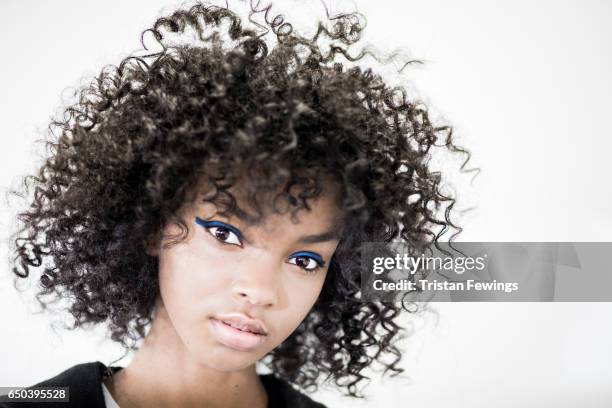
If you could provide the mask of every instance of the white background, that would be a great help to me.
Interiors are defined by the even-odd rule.
[[[475,165],[483,169],[473,184],[460,187],[464,207],[479,206],[461,220],[466,229],[463,241],[611,241],[612,197],[609,115],[612,105],[612,2],[603,0],[545,1],[398,1],[356,1],[357,7],[369,18],[365,39],[386,50],[401,46],[412,56],[426,61],[426,66],[405,70],[405,78],[438,115],[453,124],[459,141],[473,152]],[[612,407],[611,303],[467,304],[433,304],[434,311],[405,321],[415,332],[404,344],[406,379],[382,381],[375,375],[366,401],[352,402],[331,389],[320,392],[313,397],[331,406],[498,407]],[[139,33],[161,13],[177,4],[167,0],[111,1],[3,1],[0,5],[2,45],[0,71],[0,180],[3,193],[35,168],[41,149],[33,141],[42,137],[50,115],[61,106],[64,89],[96,74],[103,64],[114,63],[139,47]],[[0,386],[28,385],[58,373],[73,364],[98,360],[108,363],[120,356],[120,350],[96,333],[51,331],[48,316],[31,314],[35,307],[26,296],[20,297],[12,287],[7,261],[0,268]],[[310,18],[320,15],[319,1],[278,1],[275,10],[284,13],[298,28],[311,29]],[[14,210],[3,200],[1,217],[2,259],[8,259],[6,241],[12,227]],[[332,1],[332,12],[352,3]]]

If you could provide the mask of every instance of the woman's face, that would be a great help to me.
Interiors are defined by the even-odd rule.
[[[179,214],[189,228],[187,239],[165,248],[163,244],[158,248],[160,291],[162,300],[172,326],[190,354],[199,362],[207,366],[226,371],[238,370],[250,366],[281,343],[297,328],[313,306],[322,288],[331,258],[338,244],[337,217],[339,213],[333,199],[327,195],[309,203],[312,210],[300,210],[297,214],[297,223],[292,222],[290,213],[268,215],[259,223],[251,225],[244,220],[233,216],[226,218],[217,214],[214,206],[209,203],[197,203],[185,207]],[[171,222],[164,230],[164,236],[178,235],[181,229]]]

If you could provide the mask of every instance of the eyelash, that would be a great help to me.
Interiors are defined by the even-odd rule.
[[[291,260],[299,258],[306,258],[314,261],[317,265],[313,268],[307,268],[297,265],[297,263],[289,262],[295,265],[306,271],[308,273],[314,273],[320,269],[325,266],[325,262],[317,256],[314,256],[314,254],[310,255],[310,252],[303,251],[296,253],[292,254],[289,259]]]
[[[206,229],[215,239],[223,244],[228,245],[243,246],[242,241],[242,236],[238,230],[231,226],[225,223],[217,221],[206,221],[196,216],[196,223],[200,225]],[[222,229],[234,235],[238,241],[238,243],[227,242],[221,239],[216,235],[216,231],[210,231],[213,229]]]
[[[196,223],[204,227],[211,236],[224,245],[232,245],[242,247],[243,245],[242,240],[242,236],[239,231],[230,225],[219,221],[206,221],[196,216]],[[308,268],[297,265],[297,261],[289,263],[297,266],[309,274],[314,273],[325,266],[325,262],[317,255],[306,251],[302,251],[294,253],[290,256],[289,260],[295,260],[299,258],[306,258],[315,262],[316,266],[312,268]],[[210,231],[216,228],[217,229],[222,229],[237,237],[238,243],[229,243],[221,239],[216,235],[216,231]]]

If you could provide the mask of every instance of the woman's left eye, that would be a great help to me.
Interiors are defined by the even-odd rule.
[[[289,263],[294,264],[299,267],[308,271],[313,271],[325,265],[321,259],[317,259],[313,256],[304,254],[299,255],[295,255],[289,258]]]

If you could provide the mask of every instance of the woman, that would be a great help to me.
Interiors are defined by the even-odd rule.
[[[51,154],[37,175],[26,180],[34,196],[30,208],[19,215],[23,224],[15,238],[15,274],[22,279],[39,270],[41,291],[37,298],[43,305],[56,298],[68,298],[75,327],[106,322],[113,340],[136,352],[129,367],[107,367],[99,362],[77,365],[36,386],[70,386],[70,406],[130,407],[203,406],[213,407],[322,406],[291,386],[311,391],[323,380],[331,380],[351,397],[359,397],[365,369],[377,365],[396,375],[402,352],[394,345],[402,329],[395,323],[402,309],[399,305],[361,301],[360,243],[368,241],[404,241],[416,248],[428,247],[450,228],[460,229],[449,220],[454,200],[440,192],[441,175],[428,167],[433,148],[468,154],[453,143],[449,126],[433,126],[423,105],[406,99],[404,90],[387,86],[381,77],[352,63],[360,58],[348,51],[360,38],[364,19],[356,13],[334,16],[309,39],[299,35],[279,16],[270,19],[270,7],[252,9],[249,21],[261,14],[266,24],[246,25],[228,8],[199,4],[157,20],[142,36],[155,38],[162,51],[126,58],[115,67],[107,67],[81,93],[78,103],[65,109],[65,116],[52,124]],[[258,376],[254,365],[260,360],[273,373]],[[180,42],[195,33],[196,43]]]

